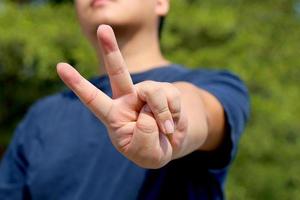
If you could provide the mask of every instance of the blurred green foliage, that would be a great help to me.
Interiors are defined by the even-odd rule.
[[[251,93],[252,103],[252,116],[240,146],[240,150],[231,170],[227,185],[227,199],[239,199],[243,200],[258,199],[298,199],[300,195],[300,104],[298,100],[300,96],[300,58],[299,54],[300,34],[300,24],[299,1],[293,0],[212,0],[208,1],[194,0],[177,0],[172,2],[172,8],[165,25],[162,41],[164,51],[168,58],[177,63],[183,63],[192,67],[204,66],[214,68],[226,68],[240,75],[246,82]],[[67,3],[56,5],[21,5],[0,3],[0,143],[2,147],[7,145],[17,122],[21,119],[30,104],[40,97],[54,92],[63,87],[56,74],[55,67],[57,62],[66,61],[74,65],[87,77],[95,75],[97,71],[97,62],[93,52],[81,34],[76,21],[73,5]]]
[[[17,123],[24,114],[30,104],[38,98],[46,95],[55,91],[61,86],[61,82],[57,78],[55,67],[58,62],[63,61],[67,61],[78,66],[79,70],[88,75],[96,73],[97,69],[82,67],[83,66],[96,66],[96,59],[90,47],[84,39],[76,22],[74,11],[71,5],[51,5],[39,6],[35,5],[29,6],[21,6],[14,4],[6,4],[0,6],[0,107],[0,140],[2,144],[7,142],[8,137],[1,136],[12,132]]]

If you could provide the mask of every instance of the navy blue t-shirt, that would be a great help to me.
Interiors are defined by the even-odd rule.
[[[226,114],[227,128],[227,135],[219,149],[213,152],[194,152],[182,158],[172,161],[162,168],[154,170],[143,169],[137,166],[118,152],[111,143],[104,125],[84,106],[74,93],[68,90],[40,100],[32,107],[17,129],[11,144],[6,153],[0,165],[0,200],[32,199],[79,200],[83,199],[98,200],[164,199],[224,199],[224,183],[229,166],[236,153],[239,139],[249,115],[249,100],[247,89],[238,77],[226,71],[217,71],[201,69],[193,70],[185,68],[179,65],[172,65],[153,69],[140,73],[132,74],[133,83],[137,83],[146,80],[165,82],[187,81],[213,94],[222,104]],[[111,90],[108,77],[105,75],[90,81],[107,94],[111,96]]]

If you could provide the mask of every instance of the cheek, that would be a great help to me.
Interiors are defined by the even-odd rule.
[[[81,15],[82,11],[83,13],[82,9],[82,5],[80,4],[83,4],[79,1],[76,1],[75,4],[75,8],[78,19],[81,19],[82,16]]]
[[[75,6],[77,17],[77,18],[82,25],[86,24],[90,24],[89,23],[91,17],[89,15],[89,8],[87,2],[84,2],[84,0],[78,0],[74,3],[76,3]]]
[[[85,16],[88,11],[90,3],[90,0],[76,0],[75,3],[75,8],[78,16],[83,17]]]
[[[117,8],[119,13],[124,17],[126,18],[130,18],[133,21],[138,21],[142,19],[147,19],[152,18],[150,17],[154,15],[154,1],[144,0],[127,0],[129,1],[123,0],[121,5]]]

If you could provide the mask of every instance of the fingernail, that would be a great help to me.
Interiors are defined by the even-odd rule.
[[[167,134],[171,134],[174,133],[174,125],[172,121],[170,120],[166,120],[164,124]]]

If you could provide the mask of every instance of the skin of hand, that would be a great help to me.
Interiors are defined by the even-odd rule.
[[[105,125],[107,129],[111,140],[116,149],[129,159],[141,167],[146,168],[160,168],[172,160],[181,157],[199,149],[207,150],[214,149],[220,142],[222,137],[217,136],[217,142],[208,142],[208,132],[209,116],[204,112],[196,115],[191,107],[183,106],[189,104],[193,105],[193,102],[189,102],[191,95],[182,96],[182,91],[191,90],[198,90],[186,83],[170,83],[150,81],[145,81],[134,85],[132,81],[124,60],[118,47],[113,31],[109,25],[100,25],[98,29],[97,34],[103,57],[107,74],[109,76],[113,94],[113,98],[109,97],[84,78],[72,67],[64,62],[57,65],[57,71],[60,77],[64,82],[80,99]],[[200,108],[204,110],[205,100]],[[195,117],[200,120],[189,120]],[[197,130],[200,126],[201,131]]]

